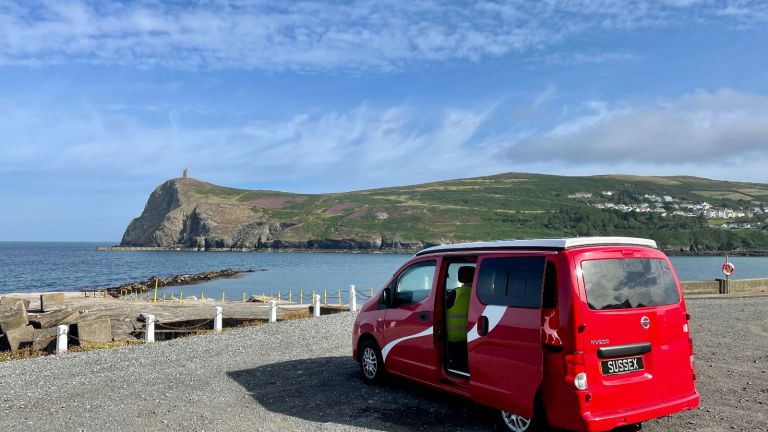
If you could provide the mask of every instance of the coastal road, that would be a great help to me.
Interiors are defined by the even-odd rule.
[[[496,431],[496,413],[465,400],[396,380],[378,388],[363,384],[350,356],[353,315],[347,313],[228,331],[218,335],[191,337],[153,344],[0,363],[0,431],[102,431],[106,430],[265,431],[287,430],[308,431]],[[697,356],[698,384],[704,405],[697,410],[646,423],[644,431],[768,431],[768,298],[689,300]]]

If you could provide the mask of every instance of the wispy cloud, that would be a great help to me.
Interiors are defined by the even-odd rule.
[[[466,4],[446,1],[407,2],[390,0],[370,1],[358,0],[322,3],[310,1],[284,2],[266,0],[190,3],[142,1],[130,2],[104,1],[10,1],[0,3],[0,64],[33,66],[74,62],[132,66],[144,68],[165,67],[194,70],[220,69],[319,70],[338,68],[350,70],[369,69],[385,70],[396,69],[413,62],[431,62],[455,59],[472,60],[515,53],[527,53],[555,45],[592,30],[624,30],[655,26],[681,25],[691,19],[686,9],[697,8],[696,19],[720,17],[737,22],[755,22],[765,16],[765,7],[756,2],[743,0],[724,3],[687,0],[578,1],[554,0],[545,2],[504,0],[477,0]],[[590,52],[583,54],[554,56],[551,61],[586,62],[617,60],[631,54]]]
[[[493,106],[475,109],[449,108],[428,116],[407,104],[378,109],[364,104],[348,111],[310,112],[275,121],[255,120],[233,127],[199,127],[184,123],[184,109],[173,109],[179,115],[164,124],[145,123],[131,111],[98,108],[86,105],[72,106],[66,111],[39,111],[17,103],[4,103],[0,112],[0,141],[8,144],[0,147],[0,173],[46,173],[56,175],[92,172],[108,175],[120,172],[120,176],[175,175],[181,167],[188,167],[199,177],[226,183],[255,182],[286,183],[301,181],[305,191],[354,188],[385,184],[403,184],[459,175],[483,174],[491,168],[487,151],[472,150],[476,134],[493,110]]]
[[[692,173],[691,169],[729,168],[734,178],[764,180],[764,167],[768,159],[768,95],[724,89],[712,92],[699,91],[672,99],[640,104],[591,101],[569,114],[568,118],[543,130],[524,130],[525,123],[509,124],[502,128],[497,125],[498,105],[452,107],[429,114],[407,103],[383,108],[366,104],[344,111],[308,111],[281,119],[254,119],[235,126],[201,127],[186,121],[186,109],[172,107],[167,122],[147,122],[132,110],[116,110],[79,103],[58,111],[41,111],[17,102],[0,104],[0,176],[12,173],[58,175],[90,173],[139,177],[152,176],[167,177],[188,166],[199,177],[227,184],[296,184],[299,191],[324,191],[410,183],[515,170],[555,172],[610,172],[622,166],[628,171],[658,172],[660,166],[668,173]],[[554,93],[554,87],[548,87],[543,93],[531,95],[531,104]]]

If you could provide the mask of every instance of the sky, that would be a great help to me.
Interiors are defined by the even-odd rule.
[[[336,192],[510,172],[585,175],[619,173],[645,175],[687,175],[765,183],[768,177],[768,2],[745,0],[681,0],[277,1],[62,1],[0,0],[0,240],[74,240],[118,242],[129,221],[140,214],[152,189],[188,168],[191,177],[226,186],[309,193]]]

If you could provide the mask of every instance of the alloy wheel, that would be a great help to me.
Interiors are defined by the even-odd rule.
[[[524,432],[529,429],[531,423],[531,419],[526,418],[514,413],[509,412],[501,410],[502,418],[505,424],[511,431],[518,432]]]
[[[377,373],[378,367],[377,357],[375,351],[370,347],[366,347],[363,352],[362,361],[363,368],[363,372],[367,378],[371,380],[375,378]]]

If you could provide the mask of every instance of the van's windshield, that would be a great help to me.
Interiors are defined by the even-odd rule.
[[[635,308],[675,304],[680,301],[679,293],[670,268],[665,260],[659,259],[631,259],[610,259],[582,261],[582,268],[588,304],[590,309],[598,310]]]

